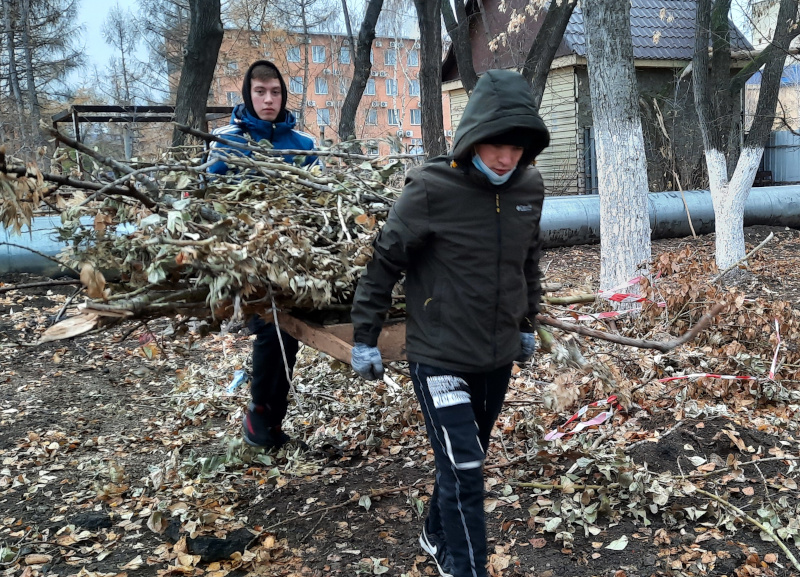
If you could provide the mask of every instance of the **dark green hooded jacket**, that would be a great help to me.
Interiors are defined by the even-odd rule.
[[[408,173],[402,195],[395,204],[374,244],[374,254],[358,284],[352,311],[355,341],[375,347],[395,284],[406,271],[407,354],[408,360],[456,371],[483,372],[511,363],[520,351],[520,331],[533,331],[541,293],[538,263],[540,255],[539,224],[544,194],[540,172],[529,164],[549,143],[549,134],[534,107],[527,82],[516,72],[492,69],[480,78],[461,119],[451,155],[436,157]],[[525,131],[527,145],[517,169],[506,183],[494,185],[472,165],[473,146],[485,139],[512,130]]]

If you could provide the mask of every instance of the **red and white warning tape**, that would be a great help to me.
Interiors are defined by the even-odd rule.
[[[598,292],[597,296],[603,299],[619,303],[632,303],[648,301],[647,297],[640,295],[623,292],[619,292],[642,281],[643,276],[638,276],[613,289]],[[558,320],[567,321],[574,321],[597,320],[617,318],[630,314],[634,310],[627,310],[623,311],[610,311],[598,313],[590,313],[579,315],[576,317],[559,317]],[[666,302],[657,302],[657,306],[662,307],[666,306]]]
[[[591,419],[577,424],[572,430],[563,432],[558,429],[553,429],[543,438],[548,441],[556,440],[565,436],[575,434],[586,428],[602,424],[613,416],[614,410],[618,406],[617,395],[612,395],[606,399],[594,402],[583,407],[565,422],[560,429],[566,426],[585,415],[591,407],[608,406],[608,410],[602,412],[598,414]]]
[[[679,380],[698,378],[714,378],[732,380],[757,380],[757,377],[747,376],[741,376],[723,375],[708,373],[693,373],[691,374],[658,379],[658,382],[667,382]]]

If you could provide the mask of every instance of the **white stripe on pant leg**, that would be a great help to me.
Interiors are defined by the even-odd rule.
[[[473,547],[461,505],[460,494],[460,483],[455,465],[452,465],[455,479],[456,498],[459,514],[461,518],[463,531],[467,541],[471,568],[472,577],[477,577],[477,573]],[[423,393],[421,401],[424,402],[423,409],[427,414],[432,425],[435,423],[429,406],[423,390]],[[438,432],[434,425],[434,434],[439,445],[446,451],[446,447],[439,436]],[[421,388],[423,383],[419,376],[418,365],[414,371]],[[427,387],[427,378],[424,385]]]
[[[478,460],[461,463],[456,462],[454,454],[452,451],[452,444],[446,427],[442,426],[442,429],[444,434],[446,446],[446,450],[452,464],[459,470],[468,470],[481,467],[483,463],[483,460]],[[481,445],[478,437],[476,435],[476,440],[479,446]]]

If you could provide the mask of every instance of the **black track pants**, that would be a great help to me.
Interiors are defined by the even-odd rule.
[[[510,376],[511,364],[485,373],[461,373],[411,362],[410,367],[415,390],[424,415],[428,436],[434,451],[436,470],[434,490],[426,523],[427,532],[441,537],[454,560],[454,575],[461,577],[485,577],[487,556],[484,505],[483,465],[491,431],[503,404]]]
[[[282,339],[288,366],[288,374],[291,375],[294,367],[299,346],[298,341],[283,331],[278,331],[274,324],[265,322],[261,317],[253,316],[247,325],[256,336],[253,347],[253,371],[251,383],[251,394],[253,403],[265,407],[266,424],[271,427],[280,426],[287,411],[290,382],[287,376],[280,340]]]

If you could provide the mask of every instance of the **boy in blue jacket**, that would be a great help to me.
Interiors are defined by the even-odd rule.
[[[250,319],[249,328],[256,336],[253,348],[253,371],[251,383],[251,399],[243,420],[243,439],[249,445],[266,448],[279,447],[291,439],[280,428],[288,408],[289,378],[293,370],[299,345],[297,340],[256,315]],[[254,141],[268,140],[276,149],[313,150],[316,143],[310,135],[294,129],[296,117],[286,109],[287,97],[286,85],[277,67],[269,61],[261,60],[250,65],[244,79],[242,89],[243,102],[234,108],[229,125],[214,130],[213,134],[231,141],[247,143],[246,135]],[[209,168],[209,173],[224,174],[237,168],[226,165],[225,159],[232,156],[250,156],[251,152],[237,149],[218,142],[212,142],[210,158],[219,160]],[[317,156],[307,156],[303,164],[308,166],[317,160]],[[293,162],[293,155],[285,155],[284,159],[289,163]],[[281,341],[285,352],[285,364]]]

